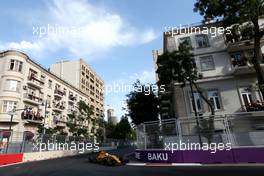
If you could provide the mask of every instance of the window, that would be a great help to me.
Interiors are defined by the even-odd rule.
[[[52,89],[52,80],[49,80],[48,83],[48,88]]]
[[[190,98],[192,107],[192,111],[195,111],[196,108],[196,112],[201,112],[202,110],[201,98],[199,94],[200,93],[194,92],[192,96],[192,94],[190,91]],[[194,96],[194,101],[193,99]]]
[[[11,80],[10,79],[6,80],[5,89],[7,91],[12,91],[19,92],[20,88],[20,81],[15,80]]]
[[[186,42],[186,44],[190,47],[192,47],[191,41],[190,37],[182,37],[184,38],[179,38],[179,44],[181,44],[185,42]]]
[[[197,47],[198,48],[210,47],[209,46],[209,41],[207,35],[201,34],[202,35],[197,35],[195,36]]]
[[[11,59],[9,69],[13,71],[21,72],[22,70],[22,68],[23,62],[17,60]]]
[[[17,102],[15,101],[4,101],[2,109],[3,110],[1,111],[6,113],[14,109],[16,109],[17,105]]]
[[[206,71],[213,70],[215,69],[214,65],[214,61],[212,56],[207,56],[203,57],[200,57],[200,61],[201,71]]]
[[[239,52],[235,52],[237,53],[232,53],[231,55],[232,61],[240,61],[241,59],[241,53]]]
[[[252,96],[250,88],[241,88],[241,96],[243,105],[248,106],[252,103]]]
[[[210,90],[212,91],[208,91],[208,98],[213,106],[214,106],[214,109],[217,110],[221,109],[220,100],[219,95],[217,90]]]

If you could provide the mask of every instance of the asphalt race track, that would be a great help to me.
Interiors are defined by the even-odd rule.
[[[13,165],[0,168],[0,176],[87,176],[152,176],[216,176],[237,176],[253,176],[257,175],[264,176],[264,165],[254,166],[212,166],[125,166],[111,167],[94,164],[87,162],[87,154],[77,156],[34,162]],[[118,151],[114,151],[114,153],[118,153],[123,155],[127,153],[132,153],[131,149],[123,149]]]

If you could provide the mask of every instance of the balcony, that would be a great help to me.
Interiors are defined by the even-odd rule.
[[[232,66],[233,66],[232,70],[232,74],[236,75],[251,74],[255,73],[255,70],[253,65],[249,63],[247,59],[245,58],[240,59],[242,60],[232,60]],[[263,69],[264,67],[264,63],[262,63],[260,64]]]
[[[243,41],[239,41],[229,42],[227,45],[227,51],[230,52],[236,52],[238,51],[252,49],[253,47],[253,42],[252,42],[249,40],[241,40]]]
[[[70,95],[69,96],[69,100],[68,98],[69,103],[73,104],[77,99],[76,96]]]
[[[30,74],[28,77],[28,82],[27,83],[32,86],[36,88],[41,89],[43,88],[44,82],[43,80],[37,78],[37,75],[33,74]]]
[[[31,104],[38,105],[42,103],[43,99],[40,97],[38,97],[32,94],[26,93],[24,95],[24,100],[23,101]]]
[[[59,120],[55,121],[56,126],[59,127],[63,128],[66,127],[66,121],[62,120]]]
[[[260,111],[264,111],[264,102],[257,101],[252,103],[251,104],[245,105],[242,107],[242,111],[247,112],[253,112]]]
[[[54,96],[61,98],[65,95],[65,92],[59,89],[55,89],[54,92]]]
[[[65,105],[63,103],[59,102],[55,103],[53,105],[53,111],[59,112],[63,112],[61,111],[65,110]]]
[[[21,115],[22,120],[24,120],[28,122],[29,123],[40,124],[44,122],[42,122],[43,118],[42,116],[41,116],[39,111],[36,112],[31,110],[26,110],[22,112]]]

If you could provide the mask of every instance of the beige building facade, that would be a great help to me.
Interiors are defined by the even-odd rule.
[[[50,67],[50,71],[56,75],[64,80],[65,80],[77,88],[83,93],[87,95],[91,106],[93,106],[95,110],[95,116],[98,117],[104,117],[104,82],[100,77],[83,59],[78,59],[80,60],[66,61],[62,61],[51,65]]]
[[[69,119],[66,115],[76,110],[77,102],[82,101],[89,105],[93,105],[96,112],[92,118],[93,119],[99,118],[103,116],[96,108],[99,107],[103,107],[103,102],[97,104],[96,99],[93,103],[90,96],[77,88],[71,83],[57,76],[34,61],[26,54],[22,52],[14,50],[8,50],[0,53],[0,130],[6,130],[10,129],[17,134],[21,134],[26,131],[29,131],[36,134],[39,125],[42,125],[46,121],[44,125],[46,129],[55,127],[70,135],[66,123]],[[87,120],[82,123],[83,128],[87,128],[90,136],[94,136],[98,127],[98,126]],[[11,123],[11,115],[9,112],[16,109]],[[16,137],[20,138],[23,136],[19,135]]]

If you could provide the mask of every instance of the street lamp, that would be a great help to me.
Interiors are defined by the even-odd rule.
[[[14,109],[8,112],[8,116],[9,114],[11,116],[10,120],[9,131],[11,131],[13,119],[14,114],[15,115],[16,110],[14,107]]]
[[[51,108],[49,103],[49,107],[48,105],[48,101],[46,99],[44,104],[43,101],[41,105],[44,106],[44,118],[43,125],[42,136],[45,135],[46,131],[46,130],[45,126],[46,122],[47,108]]]

